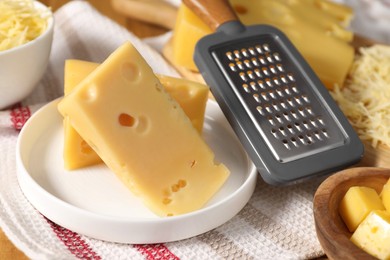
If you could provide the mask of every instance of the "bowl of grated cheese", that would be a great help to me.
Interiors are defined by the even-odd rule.
[[[35,88],[43,76],[48,64],[51,48],[53,36],[54,20],[51,10],[40,2],[31,0],[0,0],[0,109],[3,109],[20,101],[27,97]]]

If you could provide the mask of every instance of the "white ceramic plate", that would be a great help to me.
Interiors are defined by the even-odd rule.
[[[221,189],[204,208],[187,214],[170,217],[158,217],[146,208],[115,176],[104,164],[73,171],[64,171],[62,155],[63,143],[63,136],[62,117],[57,111],[57,99],[38,111],[28,121],[20,133],[17,146],[17,157],[18,179],[22,190],[27,198],[35,208],[52,221],[73,231],[98,239],[115,242],[130,243],[154,243],[174,241],[195,236],[217,227],[235,216],[246,204],[254,191],[257,175],[257,171],[231,129],[218,106],[215,102],[209,101],[207,107],[203,137],[216,154],[216,159],[224,163],[230,169],[231,174],[227,181]]]

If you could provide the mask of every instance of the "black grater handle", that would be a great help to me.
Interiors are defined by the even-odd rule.
[[[183,0],[183,3],[188,7],[208,25],[211,30],[216,31],[223,23],[234,21],[238,21],[239,19],[235,13],[228,0]]]

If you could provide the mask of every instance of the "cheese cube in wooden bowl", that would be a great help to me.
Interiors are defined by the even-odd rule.
[[[371,187],[380,193],[384,185],[390,179],[390,169],[371,167],[360,167],[356,168],[352,168],[341,171],[329,177],[320,185],[315,194],[313,204],[313,211],[318,239],[326,254],[331,259],[377,259],[361,249],[350,240],[352,234],[347,227],[339,213],[339,209],[340,203],[349,188],[353,186],[358,186]]]

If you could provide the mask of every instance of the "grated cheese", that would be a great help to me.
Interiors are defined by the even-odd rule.
[[[35,7],[34,5],[34,1],[30,0],[0,0],[0,51],[7,50],[24,44],[36,38],[46,30],[49,13]]]
[[[330,92],[342,110],[349,120],[361,139],[370,143],[375,148],[379,144],[383,144],[390,147],[390,47],[382,45],[374,45],[373,47],[360,48],[360,53],[355,60],[352,66],[348,80],[343,88],[337,86]]]

